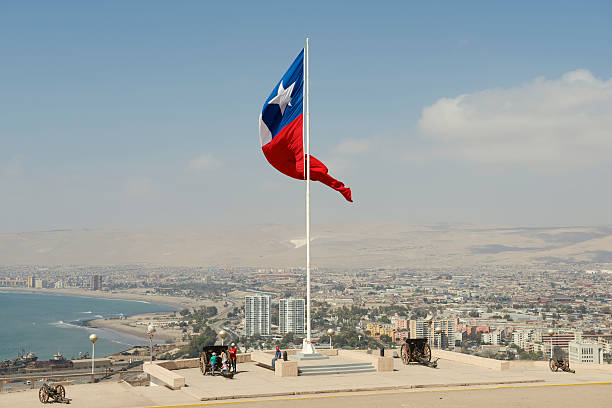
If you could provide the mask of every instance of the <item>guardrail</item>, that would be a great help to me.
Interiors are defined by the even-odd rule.
[[[104,379],[118,375],[120,382],[126,374],[143,373],[142,369],[139,370],[111,371],[107,370],[94,373],[69,373],[63,374],[41,375],[32,376],[12,377],[4,377],[0,378],[0,392],[4,392],[5,385],[14,382],[24,382],[31,381],[30,388],[34,390],[35,386],[36,380],[41,379],[45,382],[51,382],[64,381],[70,378],[76,378],[91,377],[91,381],[93,384],[98,376]]]

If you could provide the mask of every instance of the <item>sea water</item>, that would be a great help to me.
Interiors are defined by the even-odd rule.
[[[99,339],[95,344],[95,356],[101,357],[127,349],[133,345],[149,343],[143,326],[143,336],[125,334],[107,329],[97,329],[81,326],[84,321],[93,319],[118,317],[122,314],[128,316],[137,314],[172,311],[177,309],[171,306],[146,302],[34,293],[0,291],[0,360],[16,358],[20,350],[32,351],[42,360],[46,360],[59,352],[67,358],[78,357],[79,352],[91,354],[92,345],[89,339],[89,334],[96,333]]]

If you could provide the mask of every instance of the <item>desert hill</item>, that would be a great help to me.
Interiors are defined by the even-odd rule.
[[[447,267],[486,264],[519,264],[553,262],[589,262],[612,263],[612,227],[569,227],[529,228],[505,226],[459,225],[425,225],[369,223],[313,225],[312,264],[323,267]],[[261,225],[238,228],[217,228],[194,230],[155,229],[142,231],[100,230],[66,230],[9,234],[0,234],[0,265],[66,265],[71,264],[92,265],[143,264],[178,266],[262,266],[281,267],[302,266],[305,260],[303,225]]]

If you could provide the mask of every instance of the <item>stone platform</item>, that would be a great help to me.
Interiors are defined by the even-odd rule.
[[[259,367],[253,362],[246,362],[238,365],[238,373],[232,380],[217,376],[202,376],[198,368],[183,368],[172,371],[184,377],[186,385],[179,390],[171,390],[165,387],[132,387],[125,383],[112,382],[72,385],[66,387],[67,397],[73,399],[71,406],[93,408],[134,408],[138,407],[196,405],[203,403],[272,399],[313,398],[317,396],[371,395],[394,394],[429,390],[450,391],[457,389],[498,388],[527,388],[553,386],[546,391],[553,395],[557,386],[573,384],[599,384],[612,390],[612,377],[608,367],[576,367],[577,373],[550,372],[544,362],[534,363],[529,362],[512,364],[502,370],[491,369],[449,360],[440,359],[438,370],[418,365],[403,365],[399,359],[393,359],[393,371],[289,377],[279,377],[269,370]],[[25,408],[40,407],[36,389],[19,392],[0,394],[0,406]]]

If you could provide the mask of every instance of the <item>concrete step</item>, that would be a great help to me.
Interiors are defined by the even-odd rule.
[[[299,366],[298,369],[309,370],[323,369],[342,368],[354,368],[373,367],[372,363],[346,363],[342,364],[336,364],[314,365],[307,365]]]
[[[373,366],[369,368],[342,369],[319,370],[315,371],[307,371],[305,372],[298,370],[298,376],[321,375],[344,374],[364,373],[369,372],[377,372]]]
[[[372,372],[376,371],[373,365],[369,363],[349,363],[347,364],[319,365],[315,366],[308,366],[298,367],[298,375],[302,376],[309,375],[316,375],[339,374],[353,373]]]

